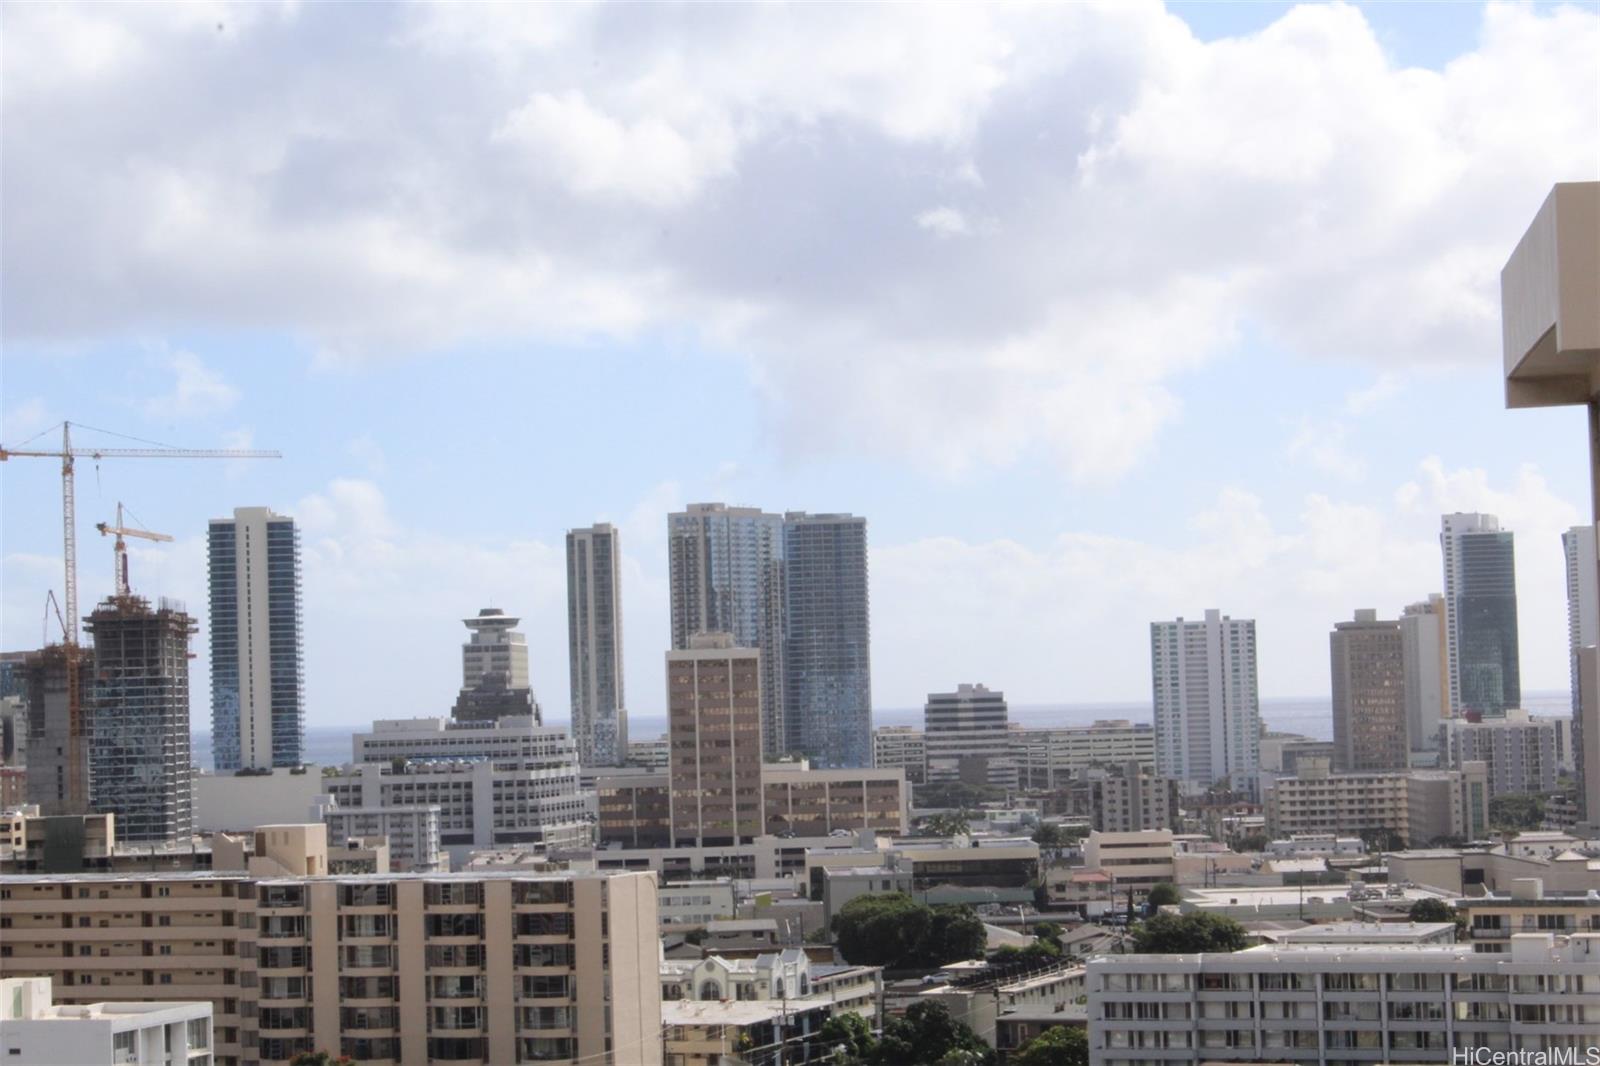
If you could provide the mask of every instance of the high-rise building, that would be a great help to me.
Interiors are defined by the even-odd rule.
[[[787,750],[783,656],[784,594],[784,519],[779,515],[716,503],[690,504],[685,511],[668,517],[669,580],[671,589],[672,648],[687,651],[695,634],[717,632],[730,634],[735,646],[760,650],[760,728],[765,758],[776,758]]]
[[[87,631],[92,638],[94,667],[89,706],[92,728],[90,747],[91,807],[115,814],[118,837],[131,843],[186,842],[193,833],[190,744],[189,645],[196,624],[180,604],[162,599],[155,608],[142,597],[126,596],[104,600],[87,619]]]
[[[213,519],[208,526],[208,547],[212,692],[212,736],[215,767],[218,771],[299,766],[304,758],[304,684],[302,639],[300,538],[294,520],[263,507],[236,508],[231,519]]]
[[[1580,813],[1584,813],[1585,750],[1583,740],[1584,718],[1581,697],[1579,650],[1600,644],[1600,568],[1598,564],[1595,526],[1577,526],[1562,534],[1566,565],[1569,626],[1569,649],[1571,676],[1572,722],[1572,745]]]
[[[90,770],[90,684],[93,676],[91,651],[79,645],[56,644],[29,655],[22,668],[23,687],[26,693],[28,759],[26,781],[27,803],[37,805],[43,815],[80,815],[89,811],[92,785]],[[80,713],[75,724],[71,718],[69,698],[69,675],[75,673],[78,688]]]
[[[1330,637],[1333,727],[1336,769],[1356,771],[1402,769],[1408,767],[1410,746],[1407,733],[1403,644],[1399,621],[1379,620],[1374,609],[1357,609],[1353,621],[1337,623]]]
[[[1564,719],[1531,716],[1523,709],[1511,708],[1504,717],[1480,721],[1448,720],[1441,724],[1440,765],[1452,769],[1459,769],[1468,762],[1481,761],[1487,765],[1489,795],[1540,793],[1555,793],[1561,764],[1566,757],[1571,738]]]
[[[1521,704],[1513,533],[1500,529],[1497,517],[1488,514],[1456,513],[1443,515],[1440,540],[1443,555],[1451,717],[1460,717],[1469,709],[1493,717]]]
[[[462,645],[463,683],[451,716],[458,721],[496,721],[503,717],[532,717],[536,723],[541,720],[540,709],[531,692],[528,653],[525,635],[515,629],[520,618],[508,616],[500,608],[483,608],[476,617],[462,620],[471,633],[468,642]]]
[[[1258,786],[1260,725],[1255,626],[1254,620],[1235,620],[1208,609],[1202,621],[1153,622],[1151,628],[1157,776],[1179,780],[1187,792],[1202,791],[1220,781],[1234,789],[1253,793]]]
[[[784,650],[787,750],[803,755],[819,766],[841,768],[864,767],[872,765],[869,597],[866,519],[846,514],[809,514],[792,512],[784,517],[785,559],[785,646]]]
[[[1407,605],[1400,619],[1401,646],[1405,679],[1405,708],[1408,736],[1412,751],[1434,750],[1437,746],[1438,726],[1441,719],[1449,716],[1446,620],[1443,595],[1431,594],[1427,600]]]
[[[672,846],[710,847],[748,843],[763,832],[761,693],[762,666],[760,649],[736,646],[733,636],[725,633],[698,633],[688,636],[689,647],[666,653],[668,723],[670,740],[669,793]]]
[[[628,737],[623,671],[623,646],[619,533],[611,524],[601,523],[587,528],[570,530],[566,536],[571,723],[582,766],[621,766],[628,760]]]
[[[955,692],[930,694],[925,705],[924,741],[926,756],[926,779],[929,784],[960,781],[976,786],[1010,789],[1017,787],[1018,775],[1011,731],[1008,724],[1008,709],[1003,692],[991,691],[985,685],[961,683]]]

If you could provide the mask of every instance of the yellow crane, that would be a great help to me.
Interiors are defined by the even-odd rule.
[[[71,423],[63,421],[61,447],[57,449],[0,447],[0,463],[15,458],[52,458],[61,460],[64,561],[64,617],[62,624],[66,653],[70,748],[69,752],[68,795],[79,801],[87,797],[81,773],[82,710],[79,674],[74,466],[77,459],[128,458],[227,459],[282,458],[278,451],[243,449],[184,449],[152,444],[141,448],[74,447],[71,437]]]
[[[124,536],[130,536],[156,542],[172,542],[173,536],[124,525],[124,504],[119,501],[117,505],[117,518],[114,526],[104,522],[97,523],[95,528],[103,535],[115,535],[114,548],[114,571],[115,595],[119,598],[128,597],[130,592],[127,551]]]

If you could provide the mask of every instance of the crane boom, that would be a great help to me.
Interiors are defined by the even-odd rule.
[[[174,538],[169,535],[126,526],[123,518],[124,506],[120,500],[117,505],[117,518],[115,526],[104,522],[97,523],[95,528],[103,535],[115,534],[114,549],[114,571],[115,595],[120,598],[131,595],[126,547],[124,536],[130,536],[157,542],[171,542]]]

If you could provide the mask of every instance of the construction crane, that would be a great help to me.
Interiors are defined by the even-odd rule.
[[[156,445],[140,448],[74,448],[71,437],[71,422],[63,422],[61,449],[0,448],[0,463],[15,458],[52,458],[61,460],[64,561],[64,603],[63,636],[65,644],[69,718],[69,742],[68,795],[76,799],[86,798],[81,775],[82,708],[78,674],[79,670],[74,466],[77,459],[128,458],[224,459],[281,458],[278,451],[241,449],[183,449]]]
[[[172,542],[172,536],[124,525],[124,505],[119,501],[117,505],[117,518],[114,526],[103,522],[97,523],[95,528],[103,535],[115,535],[114,548],[114,580],[116,597],[123,598],[130,596],[130,587],[127,552],[124,535],[157,542]]]

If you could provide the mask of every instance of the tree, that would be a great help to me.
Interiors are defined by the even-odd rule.
[[[1246,931],[1240,923],[1228,917],[1204,912],[1176,915],[1163,912],[1137,925],[1132,933],[1136,953],[1177,954],[1238,951],[1246,946]]]
[[[1456,927],[1456,939],[1461,940],[1466,928],[1466,918],[1456,908],[1440,899],[1432,898],[1423,898],[1413,903],[1408,913],[1409,920],[1413,922],[1435,923],[1440,922],[1453,922]]]
[[[1181,897],[1179,891],[1173,884],[1163,882],[1153,886],[1148,894],[1147,900],[1150,907],[1155,908],[1162,906],[1179,904]]]
[[[954,1019],[945,1007],[936,1003],[915,1003],[903,1015],[884,1024],[883,1035],[865,1059],[872,1066],[903,1066],[910,1063],[941,1064],[954,1052],[969,1052],[969,1056],[947,1060],[964,1066],[990,1066],[995,1055],[970,1028]]]
[[[969,834],[970,830],[969,820],[965,810],[937,814],[928,818],[925,823],[925,830],[935,836],[950,837]]]
[[[1032,932],[1035,937],[1046,940],[1058,942],[1063,929],[1061,925],[1052,921],[1038,921],[1032,927]]]
[[[980,957],[987,939],[982,925],[974,911],[966,905],[943,905],[932,907],[917,903],[903,893],[884,893],[858,897],[846,904],[832,920],[836,946],[845,959],[853,965],[874,965],[889,968],[933,968],[949,962]]]
[[[1073,1026],[1054,1026],[1046,1030],[1008,1059],[1008,1063],[1018,1066],[1088,1066],[1089,1052],[1087,1037],[1084,1029]]]
[[[348,1056],[342,1055],[336,1058],[329,1052],[324,1050],[313,1052],[301,1052],[289,1061],[289,1066],[344,1066],[354,1061]]]
[[[840,1065],[862,1062],[871,1052],[875,1043],[870,1027],[864,1018],[852,1011],[831,1016],[819,1030],[820,1045],[829,1052],[832,1057],[829,1061]]]
[[[1501,829],[1517,830],[1536,829],[1542,824],[1544,816],[1544,797],[1531,794],[1504,793],[1493,797],[1489,800],[1489,817],[1491,826]]]
[[[1387,828],[1362,829],[1359,834],[1367,850],[1377,852],[1401,850],[1405,847],[1406,843],[1403,837],[1393,829]]]
[[[1059,848],[1066,845],[1067,841],[1060,825],[1056,823],[1043,823],[1035,831],[1032,836],[1032,841],[1042,848]]]
[[[1241,852],[1259,852],[1264,850],[1269,842],[1266,834],[1256,833],[1238,836],[1233,843],[1234,850]]]

